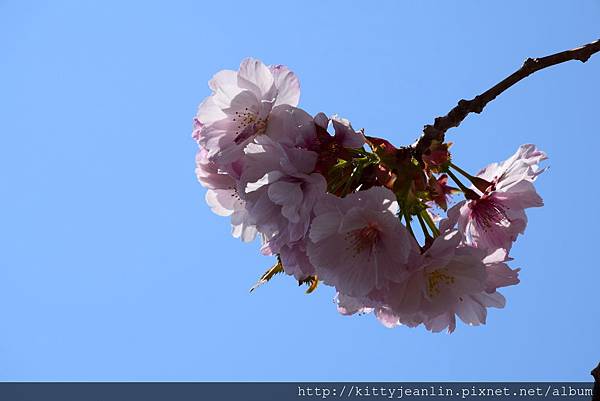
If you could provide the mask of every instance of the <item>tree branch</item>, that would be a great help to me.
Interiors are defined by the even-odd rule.
[[[593,376],[595,381],[593,389],[593,396],[592,401],[600,401],[600,362],[597,367],[591,371],[591,375]]]
[[[470,100],[461,99],[458,103],[447,115],[435,118],[433,125],[425,125],[423,131],[422,135],[417,142],[413,145],[417,155],[419,155],[429,147],[433,140],[443,141],[446,131],[451,128],[458,127],[468,114],[473,113],[481,113],[485,106],[506,90],[517,83],[535,72],[545,68],[571,60],[578,60],[585,63],[593,54],[600,51],[600,40],[596,40],[581,47],[561,52],[540,58],[528,58],[524,63],[521,68],[491,88],[481,94]]]

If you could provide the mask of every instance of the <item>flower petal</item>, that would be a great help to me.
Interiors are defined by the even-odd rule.
[[[277,98],[275,105],[286,104],[293,106],[297,106],[300,95],[300,85],[297,77],[288,67],[281,65],[275,65],[270,67],[274,80],[275,85],[278,91]]]

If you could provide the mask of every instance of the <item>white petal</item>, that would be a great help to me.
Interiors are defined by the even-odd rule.
[[[245,193],[250,193],[255,191],[261,188],[266,185],[273,183],[280,179],[283,175],[283,173],[276,171],[272,171],[265,174],[260,179],[255,182],[251,182],[247,184],[245,189]]]
[[[252,58],[248,58],[243,60],[240,66],[238,78],[238,82],[240,86],[245,87],[248,85],[256,87],[260,93],[262,99],[271,100],[267,97],[275,97],[275,88],[273,75],[266,65],[260,61]]]
[[[213,76],[213,77],[209,82],[209,87],[214,91],[220,90],[219,88],[227,86],[237,86],[237,78],[238,72],[231,70],[221,70]]]
[[[314,116],[314,121],[317,125],[326,130],[327,130],[328,124],[329,124],[329,120],[327,116],[322,112],[319,112],[318,114]]]
[[[470,325],[475,325],[485,324],[487,315],[487,309],[480,303],[473,299],[469,296],[467,296],[458,301],[456,308],[456,313],[463,322]]]
[[[471,296],[484,306],[489,307],[500,308],[504,308],[506,304],[506,299],[501,293],[497,292],[491,293],[484,292],[475,294]]]
[[[209,206],[214,213],[220,216],[230,216],[233,212],[233,208],[224,207],[221,201],[217,192],[212,190],[207,190],[205,197],[206,201]]]
[[[309,237],[311,241],[315,243],[321,241],[322,239],[334,234],[337,233],[340,226],[341,220],[341,214],[336,211],[325,213],[319,215],[314,218],[311,224],[310,232]]]
[[[199,105],[196,117],[198,121],[204,125],[210,124],[227,117],[226,115],[222,110],[215,102],[213,97],[208,97]]]
[[[268,193],[270,200],[279,205],[294,204],[299,204],[302,200],[303,195],[299,183],[294,183],[282,181],[278,181],[270,185],[268,189]]]
[[[299,81],[295,74],[285,66],[281,65],[278,65],[269,67],[272,73],[274,78],[275,85],[278,91],[277,99],[275,105],[286,104],[293,106],[298,105],[300,94],[300,88]]]

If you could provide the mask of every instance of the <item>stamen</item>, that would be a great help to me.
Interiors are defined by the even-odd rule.
[[[252,136],[263,134],[266,130],[268,120],[259,118],[254,112],[246,107],[243,112],[237,111],[235,113],[235,117],[231,120],[237,123],[234,142],[237,144],[241,143]]]
[[[238,200],[242,201],[242,200],[239,195],[237,188],[233,187],[229,187],[230,190],[232,190],[232,194],[231,192],[230,196]]]
[[[490,230],[497,226],[508,227],[511,222],[508,217],[507,212],[510,208],[504,205],[492,198],[483,196],[481,199],[474,201],[472,212],[474,220],[486,231]]]
[[[434,271],[427,274],[427,292],[430,298],[436,296],[440,294],[440,284],[451,285],[455,283],[455,278],[449,274],[447,268],[443,268]]]
[[[370,223],[365,227],[352,231],[346,234],[345,238],[348,243],[346,250],[352,252],[352,257],[354,257],[366,250],[370,252],[375,244],[379,241],[379,229],[375,223]]]

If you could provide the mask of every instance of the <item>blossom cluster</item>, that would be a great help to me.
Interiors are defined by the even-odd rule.
[[[510,249],[527,224],[526,208],[543,206],[543,202],[532,184],[543,170],[539,165],[547,156],[533,145],[523,145],[506,161],[489,165],[473,176],[454,164],[448,143],[433,141],[426,150],[411,146],[397,148],[384,139],[368,136],[354,129],[348,120],[319,113],[313,116],[298,107],[300,88],[297,76],[284,65],[267,66],[257,59],[245,59],[237,71],[221,70],[208,83],[213,93],[201,103],[194,121],[193,136],[199,147],[196,159],[196,175],[201,184],[207,188],[206,201],[215,214],[230,217],[233,236],[247,243],[260,236],[262,254],[276,257],[276,265],[263,276],[262,282],[279,272],[284,272],[314,289],[319,282],[335,287],[337,310],[344,315],[372,312],[386,327],[423,325],[430,331],[455,330],[457,316],[468,325],[485,324],[488,307],[503,308],[506,300],[497,289],[519,283],[518,270],[508,266]],[[466,198],[447,208],[452,195],[459,193]],[[447,184],[450,178],[457,187]]]

